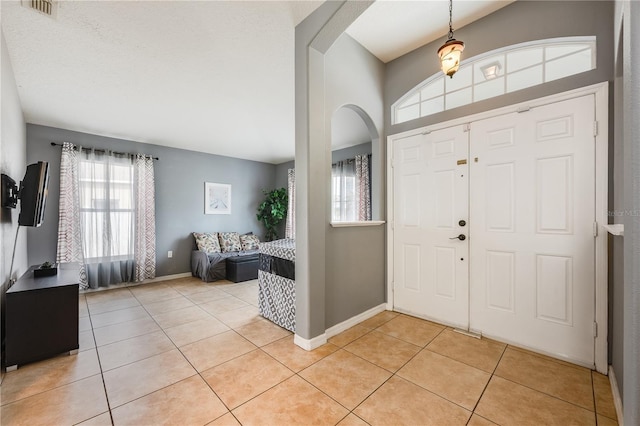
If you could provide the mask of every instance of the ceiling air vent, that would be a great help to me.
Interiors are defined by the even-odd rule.
[[[46,15],[51,16],[55,16],[56,3],[52,0],[23,0],[22,3],[23,5]]]

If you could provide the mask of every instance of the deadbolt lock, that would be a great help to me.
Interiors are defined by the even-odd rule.
[[[466,225],[466,221],[465,220],[461,220],[458,222],[459,226],[464,227]]]

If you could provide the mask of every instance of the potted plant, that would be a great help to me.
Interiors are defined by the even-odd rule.
[[[285,219],[288,205],[288,196],[286,188],[280,188],[269,191],[262,190],[266,197],[264,201],[257,207],[257,219],[262,222],[266,230],[265,239],[268,241],[272,241],[278,238],[276,227]]]

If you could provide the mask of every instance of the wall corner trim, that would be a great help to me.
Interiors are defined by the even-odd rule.
[[[611,387],[613,398],[616,411],[618,423],[620,426],[624,426],[623,415],[623,404],[613,367],[609,364],[608,373],[609,379]]]
[[[315,349],[327,343],[327,337],[326,333],[324,333],[311,339],[305,339],[298,335],[294,335],[294,344],[300,347],[305,350],[310,351]]]
[[[328,339],[386,310],[387,310],[387,303],[383,303],[329,328],[322,334],[311,339],[306,339],[296,334],[294,337],[294,344],[308,351],[310,351],[319,347],[326,343]]]
[[[362,322],[386,310],[387,310],[387,303],[383,303],[370,309],[333,326],[326,330],[325,334],[327,338],[332,337]]]

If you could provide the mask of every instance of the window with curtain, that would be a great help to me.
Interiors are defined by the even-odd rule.
[[[82,232],[85,237],[82,244],[86,262],[98,262],[104,260],[116,260],[133,259],[134,238],[133,165],[129,159],[94,153],[90,155],[83,155],[80,162],[79,177],[81,224]]]
[[[332,166],[332,199],[331,208],[332,214],[331,220],[334,222],[351,222],[371,220],[371,203],[370,199],[371,195],[370,182],[371,179],[369,166],[371,154],[363,154],[351,159],[335,162]]]
[[[153,158],[139,154],[131,155],[91,149],[84,149],[65,142],[62,149],[61,163],[59,220],[57,261],[61,263],[74,262],[81,264],[81,288],[95,288],[128,281],[141,281],[155,277],[155,207]]]

